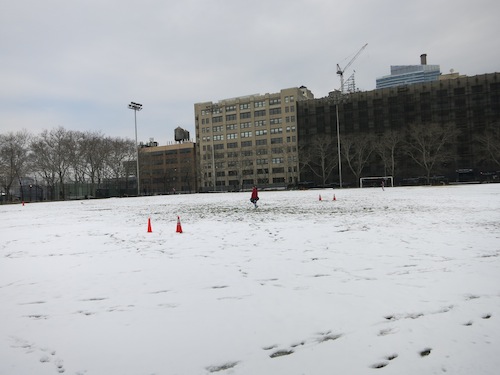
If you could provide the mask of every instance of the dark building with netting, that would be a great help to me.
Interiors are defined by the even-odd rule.
[[[472,180],[481,180],[481,173],[491,173],[499,170],[500,168],[488,155],[485,144],[488,140],[481,142],[477,136],[487,134],[491,138],[491,142],[499,142],[498,137],[500,125],[500,73],[493,73],[468,77],[455,75],[444,76],[438,81],[400,86],[344,95],[334,92],[325,98],[308,100],[297,103],[297,124],[299,147],[299,160],[303,161],[301,168],[301,182],[316,185],[339,184],[337,132],[340,136],[340,148],[343,149],[343,140],[353,135],[372,135],[372,147],[391,131],[398,131],[402,133],[411,126],[424,127],[452,125],[457,131],[451,143],[447,144],[447,157],[437,163],[433,168],[433,173],[444,177],[445,181]],[[360,176],[384,176],[388,173],[377,153],[372,151],[359,176],[353,173],[343,155],[341,157],[341,168],[343,179],[347,184],[355,184]],[[397,155],[398,161],[395,176],[395,185],[424,174],[421,167],[411,159],[401,142]],[[325,159],[323,166],[328,162],[331,170],[318,174],[319,162],[314,166],[306,162],[312,157],[305,152],[312,143],[320,144],[318,140],[331,139],[328,152],[329,158]]]

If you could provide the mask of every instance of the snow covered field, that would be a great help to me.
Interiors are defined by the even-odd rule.
[[[500,363],[500,184],[483,185],[300,191],[261,192],[258,210],[249,201],[250,193],[205,194],[9,205],[0,205],[0,375],[40,375],[61,373],[83,375],[162,375],[233,374],[258,375],[395,374],[499,374]],[[176,216],[180,216],[183,233],[176,233]],[[147,232],[148,217],[151,221],[152,233]]]

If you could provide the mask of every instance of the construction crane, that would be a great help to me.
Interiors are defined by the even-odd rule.
[[[340,92],[343,94],[345,90],[344,89],[344,76],[343,76],[346,69],[349,68],[354,61],[361,53],[366,47],[368,44],[367,42],[355,55],[343,69],[337,63],[337,73],[340,77],[340,84],[341,82]]]

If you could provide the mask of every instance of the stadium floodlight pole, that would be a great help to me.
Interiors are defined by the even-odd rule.
[[[337,131],[338,151],[338,159],[339,179],[339,187],[342,188],[342,172],[341,153],[340,133],[339,128],[339,117],[338,106],[339,104],[337,100],[336,107],[336,123]]]
[[[137,183],[137,195],[140,196],[140,183],[139,162],[139,151],[137,133],[137,122],[136,115],[137,111],[143,110],[142,109],[142,104],[131,102],[128,106],[128,108],[134,110],[135,135],[136,157],[136,163],[137,173],[136,177]]]

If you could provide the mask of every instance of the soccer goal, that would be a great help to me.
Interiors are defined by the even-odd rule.
[[[391,176],[382,176],[378,177],[364,177],[360,178],[360,188],[367,187],[381,187],[379,186],[385,187],[383,186],[393,187],[393,177]]]

